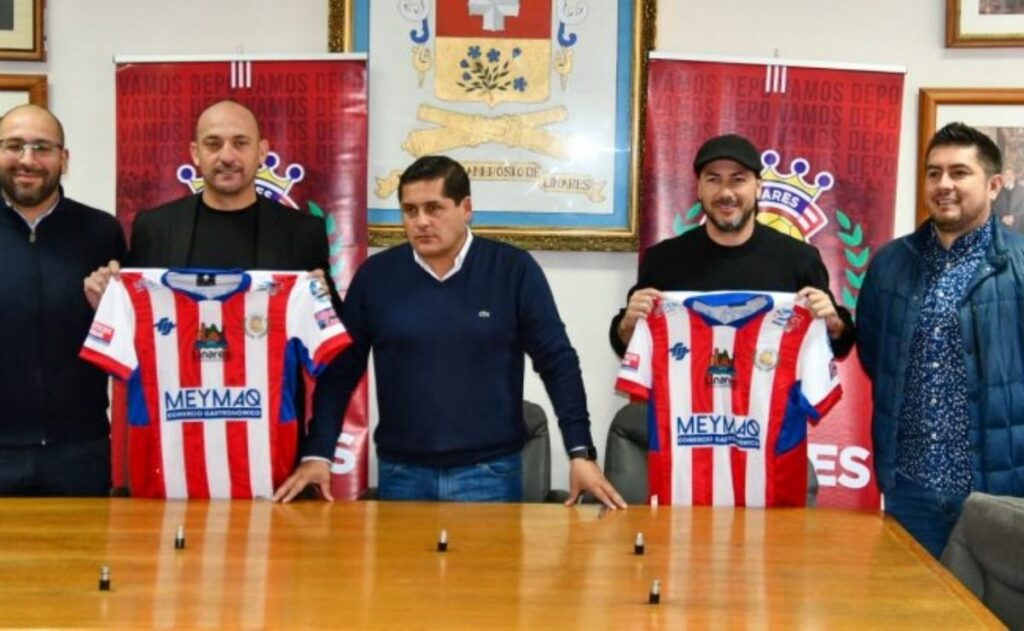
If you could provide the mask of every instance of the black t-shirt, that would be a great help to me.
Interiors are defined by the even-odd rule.
[[[230,211],[217,210],[207,206],[200,197],[188,265],[192,267],[211,268],[232,268],[253,269],[257,267],[258,215],[258,201],[242,209]]]
[[[629,290],[629,296],[637,289],[651,287],[664,291],[710,291],[739,290],[795,292],[809,285],[829,292],[829,276],[817,248],[755,222],[755,229],[750,239],[739,246],[724,246],[712,241],[704,227],[694,229],[682,235],[662,241],[648,249],[641,264],[637,283]],[[833,341],[833,350],[840,358],[848,353],[854,342],[854,325],[848,309],[838,307],[839,315],[847,325],[842,337]],[[610,341],[613,349],[620,357],[626,350],[617,333],[619,323],[625,312],[624,308],[611,320]]]

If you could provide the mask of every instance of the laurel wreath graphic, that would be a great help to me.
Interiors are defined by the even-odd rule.
[[[344,268],[344,258],[340,256],[344,246],[342,235],[335,233],[336,225],[336,221],[334,217],[325,215],[321,207],[313,201],[308,202],[310,213],[314,216],[324,219],[329,242],[329,259],[332,261],[331,266],[330,273],[333,278],[339,278]]]
[[[699,202],[697,202],[683,215],[676,214],[673,224],[673,231],[675,235],[680,235],[689,231],[695,228],[699,225],[698,219],[702,210]]]
[[[848,307],[851,311],[855,310],[859,293],[864,281],[867,265],[870,258],[871,248],[867,246],[861,247],[864,240],[862,224],[853,222],[842,210],[836,209],[835,216],[840,228],[837,232],[839,238],[845,246],[844,251],[846,261],[849,265],[843,270],[846,283],[842,288],[841,300],[844,306]]]

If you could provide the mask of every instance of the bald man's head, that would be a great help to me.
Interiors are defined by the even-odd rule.
[[[34,105],[20,105],[11,109],[0,118],[0,188],[9,203],[17,210],[27,216],[34,216],[55,204],[59,196],[60,179],[67,167],[68,153],[64,146],[64,133],[60,121],[47,109]]]
[[[59,119],[50,111],[43,107],[33,104],[22,104],[14,107],[4,113],[3,119],[10,115],[27,114],[43,119],[47,119],[54,126],[54,138],[62,147],[65,143],[65,135],[63,126]],[[0,138],[5,137],[0,133]],[[0,121],[4,120],[0,117]]]
[[[250,108],[232,99],[223,99],[208,106],[202,111],[197,119],[195,130],[195,140],[199,140],[202,127],[213,119],[220,119],[226,116],[236,117],[240,120],[245,119],[254,127],[257,140],[262,139],[262,131],[258,120]]]
[[[203,111],[197,121],[194,140],[191,144],[190,149],[194,163],[202,175],[204,181],[203,200],[210,207],[223,210],[237,210],[256,202],[255,176],[268,151],[268,142],[262,138],[258,122],[250,109],[234,101],[224,100],[212,104]]]

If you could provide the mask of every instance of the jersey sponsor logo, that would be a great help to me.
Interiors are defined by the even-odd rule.
[[[478,312],[478,317],[482,319],[486,319],[490,318],[490,312],[486,310],[482,310]]]
[[[677,361],[683,360],[689,352],[689,348],[681,342],[678,342],[669,349],[669,353],[672,358]]]
[[[783,328],[788,333],[798,328],[803,323],[803,316],[799,314],[792,308],[781,308],[773,312],[771,322],[775,325]]]
[[[222,387],[220,388],[183,388],[163,392],[165,417],[168,421],[181,420],[211,420],[261,418],[263,412],[262,403],[262,395],[258,389],[242,387]]]
[[[691,414],[687,420],[677,416],[676,423],[677,446],[736,446],[743,449],[761,449],[760,430],[760,423],[754,418],[722,414]]]
[[[312,278],[309,282],[308,287],[311,294],[313,296],[319,300],[323,300],[329,298],[328,288],[325,282],[318,278]]]
[[[323,330],[333,325],[339,324],[339,320],[335,310],[331,307],[315,312],[314,317],[317,324],[320,330]]]
[[[105,345],[109,345],[113,337],[115,330],[113,327],[95,321],[91,324],[88,338]]]
[[[262,339],[267,333],[269,328],[266,316],[259,314],[252,314],[247,317],[245,324],[245,332],[248,337],[255,339]]]
[[[134,281],[132,287],[136,292],[147,291],[151,291],[160,287],[160,285],[143,276]]]
[[[760,369],[766,371],[771,371],[777,366],[778,360],[778,354],[776,350],[771,348],[764,348],[756,350],[755,359],[755,366]]]
[[[281,291],[281,283],[271,280],[260,283],[255,289],[255,291],[267,292],[271,296],[275,296]]]
[[[201,324],[200,328],[197,334],[197,338],[193,346],[193,357],[199,361],[227,361],[229,352],[228,344],[223,331],[214,324],[212,325]]]
[[[732,358],[727,349],[721,349],[715,348],[712,354],[709,365],[706,371],[705,380],[705,384],[715,387],[731,387],[735,378],[736,373]]]
[[[635,353],[626,353],[623,357],[621,364],[621,368],[633,371],[638,370],[641,362],[641,358],[639,354]]]
[[[154,324],[154,328],[163,336],[169,335],[176,326],[174,322],[169,317],[163,317]]]

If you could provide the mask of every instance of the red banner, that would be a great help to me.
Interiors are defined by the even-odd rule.
[[[241,57],[232,60],[188,61],[118,60],[116,74],[117,158],[117,215],[128,232],[135,214],[199,190],[203,184],[188,154],[197,117],[210,103],[230,97],[252,109],[260,123],[263,136],[270,141],[270,153],[257,175],[257,190],[284,205],[325,218],[330,248],[331,274],[342,295],[366,254],[367,82],[365,58],[329,58],[264,60]],[[365,381],[352,399],[334,457],[332,487],[335,497],[354,498],[367,487],[368,431]],[[114,444],[119,446],[124,426],[123,394],[112,408]],[[113,461],[115,486],[123,486],[124,451],[115,447]]]
[[[640,249],[699,226],[703,216],[696,198],[696,176],[690,167],[699,145],[713,136],[733,132],[749,137],[762,152],[764,167],[758,220],[818,247],[829,270],[832,290],[838,302],[855,312],[857,298],[871,254],[892,238],[904,75],[894,71],[813,67],[773,62],[721,61],[656,58],[649,62],[645,157],[642,174],[644,198]],[[877,509],[879,500],[872,464],[870,386],[854,352],[839,365],[845,396],[810,433],[809,456],[816,470],[820,485],[819,506]]]

